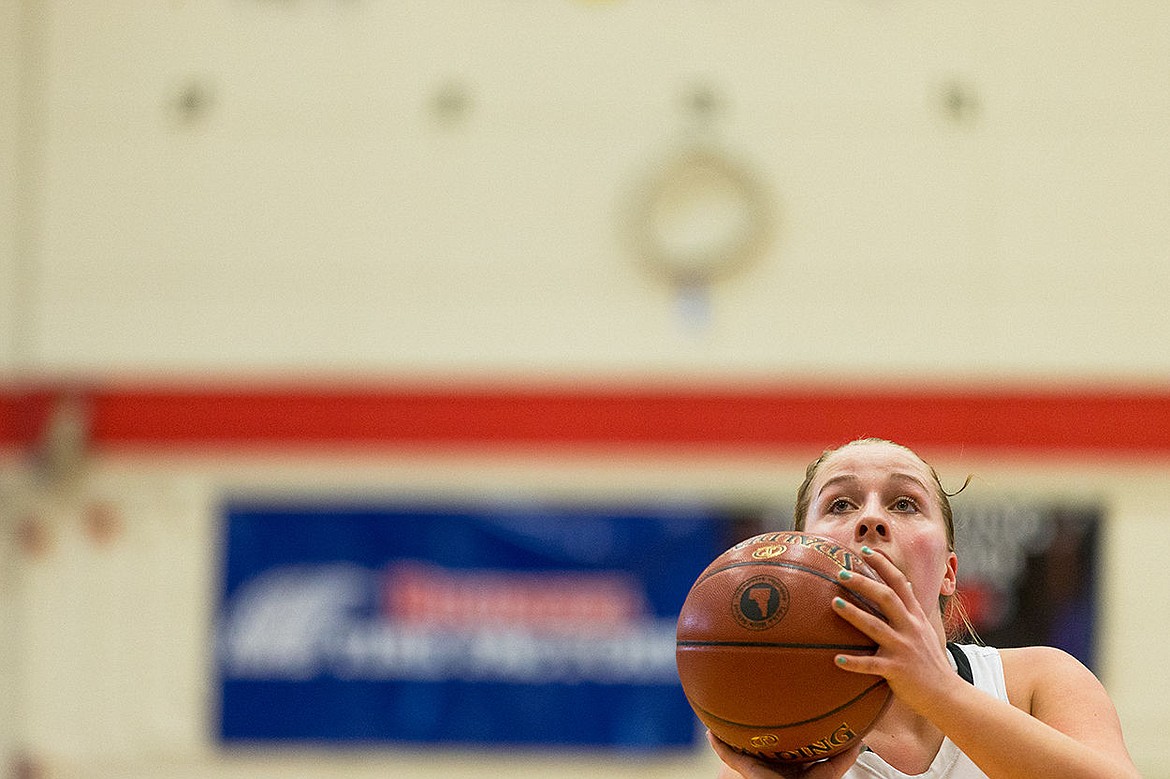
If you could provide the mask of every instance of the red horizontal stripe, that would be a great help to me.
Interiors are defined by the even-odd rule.
[[[440,383],[430,387],[261,386],[257,387],[157,386],[99,387],[75,393],[86,413],[90,440],[98,451],[195,447],[292,448],[440,446],[477,447],[667,447],[754,451],[829,446],[864,434],[888,437],[916,447],[1026,453],[1076,453],[1088,455],[1170,454],[1170,390],[1078,390],[1028,389],[840,390],[791,386],[757,387],[739,390],[722,387],[550,387],[500,386],[456,387]],[[65,391],[59,388],[0,389],[0,447],[24,447],[38,439]]]

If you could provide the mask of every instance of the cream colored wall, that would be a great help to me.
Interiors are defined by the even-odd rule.
[[[1170,155],[1163,142],[1170,129],[1170,10],[1161,2],[956,2],[688,3],[668,12],[649,1],[516,3],[408,2],[65,3],[35,2],[44,58],[33,126],[43,128],[35,204],[35,283],[28,287],[30,368],[54,371],[355,371],[389,373],[875,374],[881,376],[1168,376],[1170,353],[1147,347],[1170,332],[1156,289],[1170,284]],[[621,220],[639,182],[684,143],[699,136],[750,166],[774,195],[777,239],[757,266],[710,290],[710,320],[697,328],[683,324],[670,286],[640,271],[621,239]],[[697,87],[712,90],[717,108],[702,132],[687,104]]]
[[[20,10],[17,3],[10,0],[1,0],[0,5],[0,169],[9,172],[0,177],[0,373],[7,374],[16,368],[16,335],[18,303],[18,272],[17,248],[20,240],[17,224],[18,176],[12,174],[20,169],[20,137],[22,112],[18,108],[21,98],[21,54],[22,50]]]
[[[0,2],[0,161],[28,178],[0,177],[0,376],[295,373],[299,374],[736,377],[1081,381],[1170,378],[1170,324],[1158,291],[1170,287],[1170,79],[1170,5],[1146,2],[683,3],[669,11],[649,0],[537,3],[393,2]],[[215,504],[224,491],[312,484],[317,489],[676,495],[680,490],[787,500],[800,464],[786,461],[595,461],[580,456],[559,461],[101,461],[74,495],[36,495],[13,460],[0,469],[0,514],[13,531],[31,514],[48,522],[52,546],[30,557],[5,533],[0,614],[9,625],[0,650],[0,748],[49,754],[56,776],[710,776],[706,753],[653,762],[443,753],[221,755],[209,739],[208,635],[215,560]],[[1132,749],[1148,777],[1170,776],[1161,744],[1170,716],[1149,630],[1170,612],[1170,585],[1160,581],[1159,529],[1170,523],[1170,463],[952,463],[954,471],[986,473],[991,489],[1085,495],[1109,508],[1102,672],[1119,705]],[[641,177],[695,137],[748,163],[776,197],[776,242],[756,266],[709,290],[709,317],[684,318],[671,286],[639,269],[621,238],[622,215]],[[80,513],[92,498],[111,501],[125,518],[124,532],[103,546],[88,538]],[[703,126],[685,106],[696,87],[713,89],[718,110]],[[966,112],[947,109],[947,94],[965,96]]]

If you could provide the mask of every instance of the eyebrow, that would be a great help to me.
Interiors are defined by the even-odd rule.
[[[930,490],[922,480],[911,474],[902,472],[895,472],[890,475],[891,480],[903,481],[910,482],[929,494]],[[817,493],[824,492],[826,489],[839,483],[855,483],[860,480],[857,476],[850,474],[842,474],[827,480]]]

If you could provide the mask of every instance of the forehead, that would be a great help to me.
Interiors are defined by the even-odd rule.
[[[923,487],[929,488],[933,480],[930,470],[921,459],[906,449],[887,443],[867,443],[847,446],[831,454],[821,465],[812,483],[813,491],[817,491],[830,480],[853,475],[859,478],[886,477],[911,478],[922,483]]]

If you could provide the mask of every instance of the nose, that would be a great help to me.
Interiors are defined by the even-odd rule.
[[[886,540],[890,538],[891,528],[890,524],[878,506],[874,505],[873,501],[868,501],[856,520],[854,528],[854,539],[858,542],[879,540]]]
[[[863,519],[858,521],[855,527],[855,540],[860,541],[871,540],[875,537],[885,540],[889,539],[889,527],[887,523],[882,520],[867,520]]]

